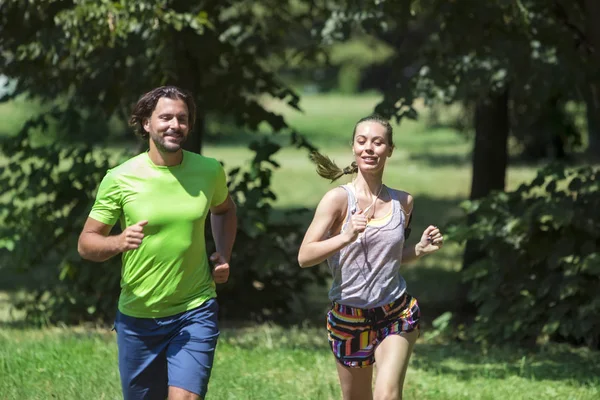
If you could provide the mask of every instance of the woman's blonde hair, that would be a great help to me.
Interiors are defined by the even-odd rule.
[[[312,151],[309,156],[311,160],[316,164],[316,172],[322,177],[328,179],[332,182],[338,179],[344,175],[358,173],[358,168],[356,162],[353,162],[348,166],[342,169],[335,164],[330,158],[316,151]],[[359,120],[355,125],[353,132],[352,141],[353,143],[357,128],[362,122],[376,122],[382,125],[386,130],[386,135],[389,143],[393,148],[393,137],[392,139],[393,130],[391,125],[388,120],[377,114],[373,114]]]

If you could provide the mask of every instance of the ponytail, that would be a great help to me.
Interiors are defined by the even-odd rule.
[[[332,182],[347,174],[353,174],[357,172],[358,168],[356,162],[352,162],[350,166],[341,169],[328,157],[322,154],[317,151],[312,151],[309,156],[311,160],[316,164],[316,170],[319,175],[324,178],[328,179]]]

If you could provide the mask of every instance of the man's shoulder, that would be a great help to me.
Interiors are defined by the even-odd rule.
[[[192,152],[184,151],[184,158],[187,160],[186,163],[193,168],[199,168],[204,169],[208,168],[215,169],[221,167],[221,163],[217,159],[210,157],[205,156]]]
[[[109,170],[108,169],[108,174],[111,174],[115,176],[126,174],[133,171],[139,170],[140,167],[147,165],[145,158],[146,156],[144,152],[140,154],[132,157],[122,162]]]

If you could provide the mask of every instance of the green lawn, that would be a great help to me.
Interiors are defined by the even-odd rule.
[[[478,347],[419,339],[408,373],[405,390],[405,399],[582,399],[596,399],[600,394],[600,383],[598,373],[600,366],[600,353],[554,345],[533,352],[509,347],[483,351]],[[334,362],[328,350],[324,328],[285,329],[265,325],[246,329],[224,329],[219,345],[207,399],[223,400],[230,399],[258,400],[281,399],[327,400],[340,398]],[[0,398],[7,400],[50,399],[121,399],[117,363],[117,352],[114,334],[108,330],[56,329],[26,330],[4,329],[0,331]]]
[[[403,272],[412,294],[418,297],[424,313],[424,337],[419,340],[408,374],[405,392],[407,399],[600,399],[600,353],[554,345],[533,351],[511,347],[483,350],[477,347],[428,339],[431,319],[451,308],[458,289],[461,248],[449,242],[441,252],[404,267]],[[340,399],[334,362],[327,347],[324,328],[285,329],[265,325],[247,329],[225,329],[220,342],[208,399]],[[0,399],[120,399],[114,334],[107,330],[76,328],[21,329],[0,327]],[[468,197],[470,186],[470,151],[472,143],[465,135],[447,128],[431,129],[422,121],[404,121],[394,128],[396,149],[386,168],[384,182],[390,186],[408,191],[415,196],[414,239],[429,224],[443,225],[452,217],[460,214],[459,203]],[[285,113],[289,123],[342,166],[351,162],[350,140],[354,123],[372,110],[379,98],[374,95],[356,96],[314,95],[302,98],[303,113],[286,110],[275,103],[268,107]],[[273,204],[278,213],[297,206],[313,209],[326,191],[348,179],[332,184],[316,175],[305,151],[286,148],[274,156],[281,166],[274,175],[274,190],[279,199]],[[213,139],[205,145],[204,154],[224,161],[228,169],[242,164],[252,155],[243,145],[228,141],[216,145]],[[0,130],[0,134],[11,133],[36,106],[11,103],[0,105],[0,115],[8,120]],[[535,175],[534,167],[510,167],[506,186],[510,189]],[[327,288],[314,288],[314,302],[325,304]],[[308,212],[304,222],[308,224],[312,216]]]

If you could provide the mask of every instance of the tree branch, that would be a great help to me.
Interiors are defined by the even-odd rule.
[[[586,34],[578,27],[570,21],[567,13],[563,5],[558,0],[554,0],[552,9],[557,19],[576,37],[575,44],[576,49],[583,47],[587,55],[591,55],[594,51],[593,47],[590,43]],[[583,5],[580,0],[577,4]]]

